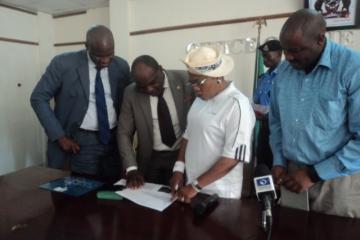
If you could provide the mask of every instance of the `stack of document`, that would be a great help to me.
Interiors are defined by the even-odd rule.
[[[295,193],[288,190],[284,187],[282,185],[281,190],[281,200],[280,202],[281,206],[298,209],[308,211],[310,210],[309,198],[309,194],[307,189],[306,191],[299,193]]]
[[[126,188],[120,191],[115,192],[125,198],[139,205],[153,209],[158,211],[162,211],[172,204],[176,200],[171,200],[171,189],[167,186],[162,185],[158,184],[149,183],[145,183],[141,188],[136,189],[132,189]],[[114,185],[124,185],[126,182],[126,180],[122,179],[118,182]]]

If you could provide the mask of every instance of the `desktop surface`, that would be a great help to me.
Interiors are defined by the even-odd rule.
[[[217,207],[211,212],[203,217],[196,217],[189,205],[177,202],[162,212],[157,211],[139,206],[127,200],[114,201],[110,200],[100,200],[96,198],[96,191],[78,197],[68,196],[63,194],[40,189],[39,185],[52,180],[67,176],[68,172],[41,167],[31,167],[9,174],[0,177],[0,239],[9,240],[23,239],[38,240],[69,240],[96,239],[149,240],[172,239],[176,240],[193,239],[228,239],[261,240],[267,237],[260,227],[261,205],[254,199],[244,199],[238,200],[220,199]],[[325,240],[359,239],[360,233],[360,220],[326,215],[317,213],[278,207],[274,210],[274,219],[272,240],[312,240],[310,239]]]

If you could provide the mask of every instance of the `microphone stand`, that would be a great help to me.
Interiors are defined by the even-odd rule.
[[[270,240],[271,239],[272,231],[272,221],[273,223],[272,218],[272,216],[267,216],[268,225],[267,230],[268,230],[267,233],[267,240]]]
[[[271,204],[272,202],[268,195],[265,195],[264,198],[264,208],[262,212],[262,227],[267,234],[267,240],[269,240],[271,239],[272,231],[272,225],[273,221],[272,216],[272,208]]]

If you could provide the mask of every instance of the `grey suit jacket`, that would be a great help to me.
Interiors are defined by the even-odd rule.
[[[153,148],[153,127],[150,102],[149,95],[137,91],[135,83],[133,83],[126,88],[119,118],[119,126],[117,132],[118,142],[118,146],[123,163],[124,169],[133,165],[137,166],[140,171],[145,172],[150,161]],[[174,100],[180,124],[181,130],[185,132],[187,114],[193,99],[193,96],[191,86],[187,83],[188,75],[185,71],[177,70],[170,70],[166,72],[168,78],[169,84]],[[137,132],[138,140],[136,154],[133,149],[133,139],[135,131]]]
[[[54,57],[41,78],[33,90],[30,101],[35,112],[45,130],[48,137],[48,166],[61,169],[66,158],[66,153],[61,150],[56,141],[59,138],[63,136],[73,136],[79,128],[86,113],[88,107],[90,86],[88,61],[86,49],[78,52],[72,52],[58,55]],[[124,60],[118,57],[114,57],[109,67],[109,78],[111,91],[111,95],[113,99],[114,107],[118,114],[122,99],[124,89],[130,82],[130,72],[128,63]],[[54,110],[50,106],[50,100],[54,98],[55,102]]]

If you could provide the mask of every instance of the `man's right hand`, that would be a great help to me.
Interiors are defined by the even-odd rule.
[[[126,176],[127,184],[126,182],[127,187],[131,189],[135,189],[139,188],[144,185],[144,178],[142,173],[137,170],[132,170],[128,172],[127,172]]]
[[[287,171],[285,167],[281,166],[274,166],[272,169],[272,174],[274,181],[275,187],[278,189],[282,184],[284,180],[287,175]]]
[[[170,180],[170,185],[172,192],[172,198],[173,200],[176,196],[177,191],[182,187],[183,187],[184,183],[184,174],[178,171],[175,171],[172,176]]]
[[[66,152],[75,154],[79,153],[80,149],[80,146],[72,139],[68,137],[64,136],[58,139],[58,143],[62,150]]]

